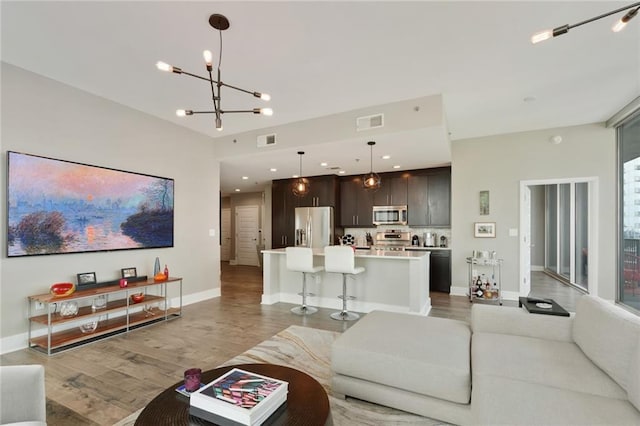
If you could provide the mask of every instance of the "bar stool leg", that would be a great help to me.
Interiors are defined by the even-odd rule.
[[[360,317],[358,314],[347,311],[347,299],[354,299],[354,297],[347,296],[347,289],[346,285],[347,275],[343,273],[343,293],[341,296],[337,296],[343,300],[343,306],[342,311],[333,313],[329,316],[334,320],[349,321],[353,321],[359,319]]]
[[[302,298],[302,305],[292,308],[291,312],[298,315],[309,315],[317,312],[317,308],[308,306],[306,304],[306,298],[308,294],[306,288],[306,277],[307,273],[303,272],[303,279],[302,294],[301,292]]]

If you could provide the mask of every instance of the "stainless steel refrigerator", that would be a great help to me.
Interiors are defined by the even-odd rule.
[[[334,214],[333,207],[300,207],[295,209],[295,245],[314,248],[322,248],[326,246],[334,244]]]

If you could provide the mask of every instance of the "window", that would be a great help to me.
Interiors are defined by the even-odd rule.
[[[638,193],[640,193],[640,184],[638,175],[640,168],[640,112],[638,110],[617,127],[618,151],[619,164],[618,168],[619,184],[621,189],[619,204],[619,240],[618,261],[619,273],[617,301],[637,310],[640,310],[640,216],[635,207],[638,203]]]

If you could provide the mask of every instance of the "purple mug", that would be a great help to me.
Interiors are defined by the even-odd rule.
[[[188,392],[192,392],[197,390],[200,388],[201,378],[201,369],[197,368],[192,368],[184,371],[184,378],[185,390]]]

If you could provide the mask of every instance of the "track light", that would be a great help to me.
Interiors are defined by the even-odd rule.
[[[562,35],[568,32],[569,30],[580,26],[626,10],[630,11],[622,17],[612,28],[613,32],[618,32],[624,28],[628,22],[637,14],[640,7],[640,2],[637,2],[630,5],[608,12],[572,25],[564,25],[557,27],[552,30],[545,30],[534,34],[531,38],[531,42],[534,44]]]
[[[178,74],[183,74],[209,82],[212,94],[213,110],[207,111],[177,110],[176,115],[180,117],[197,114],[215,114],[215,128],[219,131],[223,130],[221,115],[227,113],[248,113],[261,114],[267,116],[273,115],[273,110],[270,108],[257,108],[242,110],[223,110],[221,107],[221,88],[224,87],[232,89],[252,95],[265,101],[269,101],[271,98],[269,94],[244,89],[225,83],[221,79],[222,39],[222,32],[230,27],[229,21],[225,16],[218,14],[214,14],[209,17],[209,24],[219,32],[220,48],[219,59],[216,67],[217,81],[213,77],[213,56],[211,51],[207,50],[203,51],[203,56],[208,74],[207,78],[190,73],[161,61],[156,63],[156,67],[160,70],[166,72],[172,72]]]

